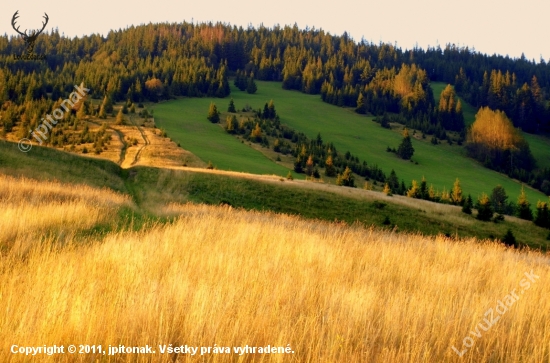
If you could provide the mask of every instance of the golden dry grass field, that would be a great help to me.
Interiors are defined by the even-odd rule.
[[[440,237],[428,237],[304,219],[271,213],[249,212],[228,207],[170,204],[156,210],[159,215],[172,218],[169,223],[152,222],[137,230],[121,230],[104,233],[82,233],[101,223],[115,223],[121,209],[134,207],[128,198],[114,192],[73,185],[0,177],[0,340],[1,362],[384,362],[528,362],[537,363],[550,362],[550,258],[542,253],[507,249],[501,245],[471,239],[455,241]],[[154,354],[66,354],[29,356],[12,353],[13,347],[54,345],[101,345],[103,350],[119,345],[152,347]],[[211,354],[161,354],[159,344],[176,346],[211,347]],[[232,349],[246,345],[256,347],[290,347],[294,353],[254,353],[238,355]],[[213,347],[228,347],[232,353],[213,353]],[[499,300],[509,304],[499,316]],[[467,350],[460,358],[453,346],[460,352]],[[492,326],[483,321],[490,318]]]

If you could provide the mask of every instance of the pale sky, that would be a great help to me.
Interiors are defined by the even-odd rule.
[[[363,36],[367,41],[396,43],[401,48],[411,48],[418,44],[421,48],[449,43],[468,46],[484,53],[508,55],[512,57],[519,57],[523,51],[527,58],[539,61],[541,56],[548,62],[550,58],[550,44],[548,40],[550,13],[550,0],[465,0],[453,2],[437,0],[397,1],[364,0],[332,1],[290,0],[256,1],[249,0],[201,1],[136,0],[132,1],[96,0],[83,2],[62,0],[44,1],[2,1],[0,16],[0,34],[16,35],[11,26],[11,18],[17,9],[20,15],[18,22],[21,26],[20,30],[40,28],[43,12],[47,13],[50,19],[46,29],[58,28],[59,32],[72,37],[95,33],[106,34],[111,30],[152,22],[196,22],[219,21],[245,27],[250,24],[256,27],[262,23],[267,27],[297,23],[300,28],[313,27],[338,35],[346,31],[358,42]]]

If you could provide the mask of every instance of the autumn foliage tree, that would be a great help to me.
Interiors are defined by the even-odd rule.
[[[123,125],[124,121],[124,115],[122,111],[122,109],[120,109],[116,117],[115,124],[116,125]]]
[[[413,180],[411,186],[409,190],[407,190],[407,197],[412,198],[420,199],[422,196],[420,193],[420,189],[416,180]]]
[[[416,180],[412,180],[412,184],[410,189],[406,192],[407,197],[419,199],[421,198],[420,187],[419,189],[418,183]]]
[[[336,176],[336,170],[334,165],[332,156],[330,155],[329,155],[326,160],[325,163],[325,175],[329,177],[333,177]]]
[[[527,220],[532,220],[533,216],[532,211],[530,207],[530,204],[527,198],[523,187],[522,186],[521,192],[518,198],[517,205],[516,213],[519,218]]]
[[[535,161],[532,155],[528,144],[503,111],[493,110],[487,107],[483,107],[477,112],[475,121],[468,132],[466,147],[470,156],[482,162],[488,167],[507,173],[512,176],[524,179],[535,166]]]
[[[145,82],[145,88],[147,91],[147,97],[153,101],[157,101],[160,96],[162,95],[163,91],[163,85],[162,81],[157,78],[151,78]]]
[[[225,127],[227,132],[232,134],[235,133],[238,126],[237,119],[235,115],[230,115],[232,116],[227,116],[226,121],[226,127]]]
[[[213,123],[218,123],[220,120],[219,113],[216,106],[213,102],[211,102],[209,108],[207,119]]]
[[[107,117],[107,114],[105,110],[105,106],[102,104],[100,107],[100,109],[98,115],[99,118],[104,119]]]
[[[262,140],[262,132],[261,128],[257,122],[255,126],[251,133],[251,137],[253,140],[258,142]]]
[[[463,201],[463,194],[459,179],[457,177],[454,183],[450,197],[451,199],[451,203],[455,205],[462,205]]]
[[[437,113],[437,117],[440,124],[447,130],[460,131],[465,128],[461,101],[457,97],[454,88],[448,84],[441,94]]]
[[[79,110],[78,110],[76,115],[79,120],[83,120],[85,119],[87,114],[86,109],[86,105],[83,103],[81,103]]]
[[[107,113],[112,113],[113,111],[113,102],[110,96],[111,95],[105,95],[103,100],[102,105],[104,107],[104,111]]]
[[[504,150],[509,149],[519,143],[521,137],[519,133],[514,127],[512,123],[503,111],[495,110],[491,110],[488,106],[480,109],[476,115],[476,119],[469,132],[468,137],[468,142],[474,144],[482,144],[491,149],[495,149]]]
[[[306,162],[306,167],[305,171],[306,175],[311,176],[313,175],[314,167],[314,161],[311,154],[309,156]]]
[[[338,184],[336,185],[351,187],[355,187],[355,183],[353,174],[352,170],[348,167],[347,166],[342,174],[338,174],[336,183]]]
[[[383,190],[383,193],[388,196],[392,196],[391,189],[388,183],[385,183]]]
[[[357,105],[355,111],[356,112],[360,114],[365,114],[366,112],[366,107],[364,97],[362,93],[359,93],[359,95],[357,101]]]

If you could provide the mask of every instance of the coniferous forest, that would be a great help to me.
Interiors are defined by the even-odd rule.
[[[548,105],[550,90],[550,66],[543,60],[515,59],[497,55],[491,56],[451,45],[425,49],[401,49],[389,44],[375,44],[352,39],[346,34],[336,36],[314,28],[300,29],[296,26],[245,28],[220,24],[163,23],[139,26],[111,32],[105,37],[94,35],[71,39],[60,35],[56,29],[37,38],[35,53],[46,55],[46,61],[16,61],[13,56],[24,52],[26,43],[19,37],[0,36],[0,136],[11,131],[18,122],[22,138],[26,130],[33,130],[45,114],[52,111],[72,91],[73,85],[83,83],[90,91],[92,98],[103,99],[104,106],[120,101],[134,102],[157,101],[177,97],[225,97],[230,94],[229,77],[235,77],[237,87],[250,93],[256,92],[255,80],[280,81],[283,88],[320,96],[324,102],[340,106],[352,107],[360,114],[370,113],[378,117],[384,127],[389,121],[398,122],[438,139],[445,139],[447,130],[460,134],[459,143],[467,142],[470,156],[479,159],[485,166],[505,173],[539,188],[550,176],[550,170],[538,170],[526,143],[514,135],[514,147],[502,151],[480,143],[480,138],[475,139],[465,125],[459,96],[474,106],[502,112],[512,127],[531,133],[544,133],[550,131],[550,111]],[[81,114],[105,114],[105,109],[94,109],[89,102],[84,102],[65,120],[69,125],[81,106]],[[445,89],[436,103],[430,84],[433,80],[455,85]],[[507,161],[512,157],[519,161],[514,164]]]

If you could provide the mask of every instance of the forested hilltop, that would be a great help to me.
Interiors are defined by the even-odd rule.
[[[111,32],[105,37],[94,35],[71,39],[60,35],[58,30],[39,36],[34,53],[46,55],[46,61],[19,61],[14,56],[25,52],[25,42],[19,37],[0,37],[0,136],[15,130],[21,138],[37,126],[41,117],[50,112],[73,90],[73,85],[83,83],[90,91],[93,98],[103,98],[104,111],[109,111],[113,102],[122,101],[132,102],[155,101],[181,96],[194,97],[212,96],[224,97],[230,94],[228,76],[233,75],[252,84],[254,79],[280,81],[284,89],[293,89],[310,94],[320,94],[323,101],[340,106],[354,107],[358,113],[370,113],[380,117],[382,124],[392,120],[440,139],[445,139],[447,130],[459,134],[459,143],[476,141],[468,133],[457,94],[477,108],[488,107],[511,121],[511,125],[531,133],[543,133],[550,129],[548,99],[550,92],[550,66],[542,59],[538,62],[495,55],[489,56],[469,49],[448,45],[444,48],[415,49],[407,50],[390,45],[355,41],[346,34],[335,36],[318,29],[300,29],[296,26],[245,28],[221,24],[164,23],[144,25]],[[509,133],[505,137],[511,141],[498,150],[484,144],[469,148],[471,155],[490,167],[538,187],[546,177],[531,174],[536,165],[525,142]],[[100,110],[87,101],[74,106],[73,113],[80,111],[80,116],[100,114]],[[437,104],[429,81],[443,81],[454,85],[442,93]],[[483,147],[490,147],[490,160],[478,158]],[[74,116],[68,113],[64,116],[69,124]],[[513,156],[515,163],[508,162]]]
[[[490,56],[452,45],[437,48],[404,50],[388,44],[358,43],[346,35],[335,36],[318,29],[300,29],[296,26],[247,28],[218,24],[150,24],[111,32],[105,37],[94,35],[71,39],[61,36],[57,30],[39,37],[34,52],[48,56],[46,61],[15,61],[13,55],[24,53],[25,43],[20,37],[0,36],[0,100],[20,103],[45,97],[55,100],[69,91],[73,84],[83,82],[93,89],[93,96],[102,97],[107,94],[115,100],[155,100],[160,97],[216,95],[222,97],[228,95],[227,72],[240,70],[256,79],[283,81],[283,87],[313,94],[324,93],[330,102],[355,107],[360,93],[367,97],[372,89],[376,100],[367,99],[367,108],[377,112],[398,110],[398,100],[404,99],[403,108],[426,111],[433,102],[430,94],[425,94],[427,81],[442,81],[456,85],[456,91],[477,107],[486,106],[505,111],[516,125],[529,132],[538,132],[549,126],[546,100],[550,90],[550,66],[542,59],[538,62],[494,55]],[[412,68],[402,72],[403,63]],[[392,81],[401,74],[404,79]]]

